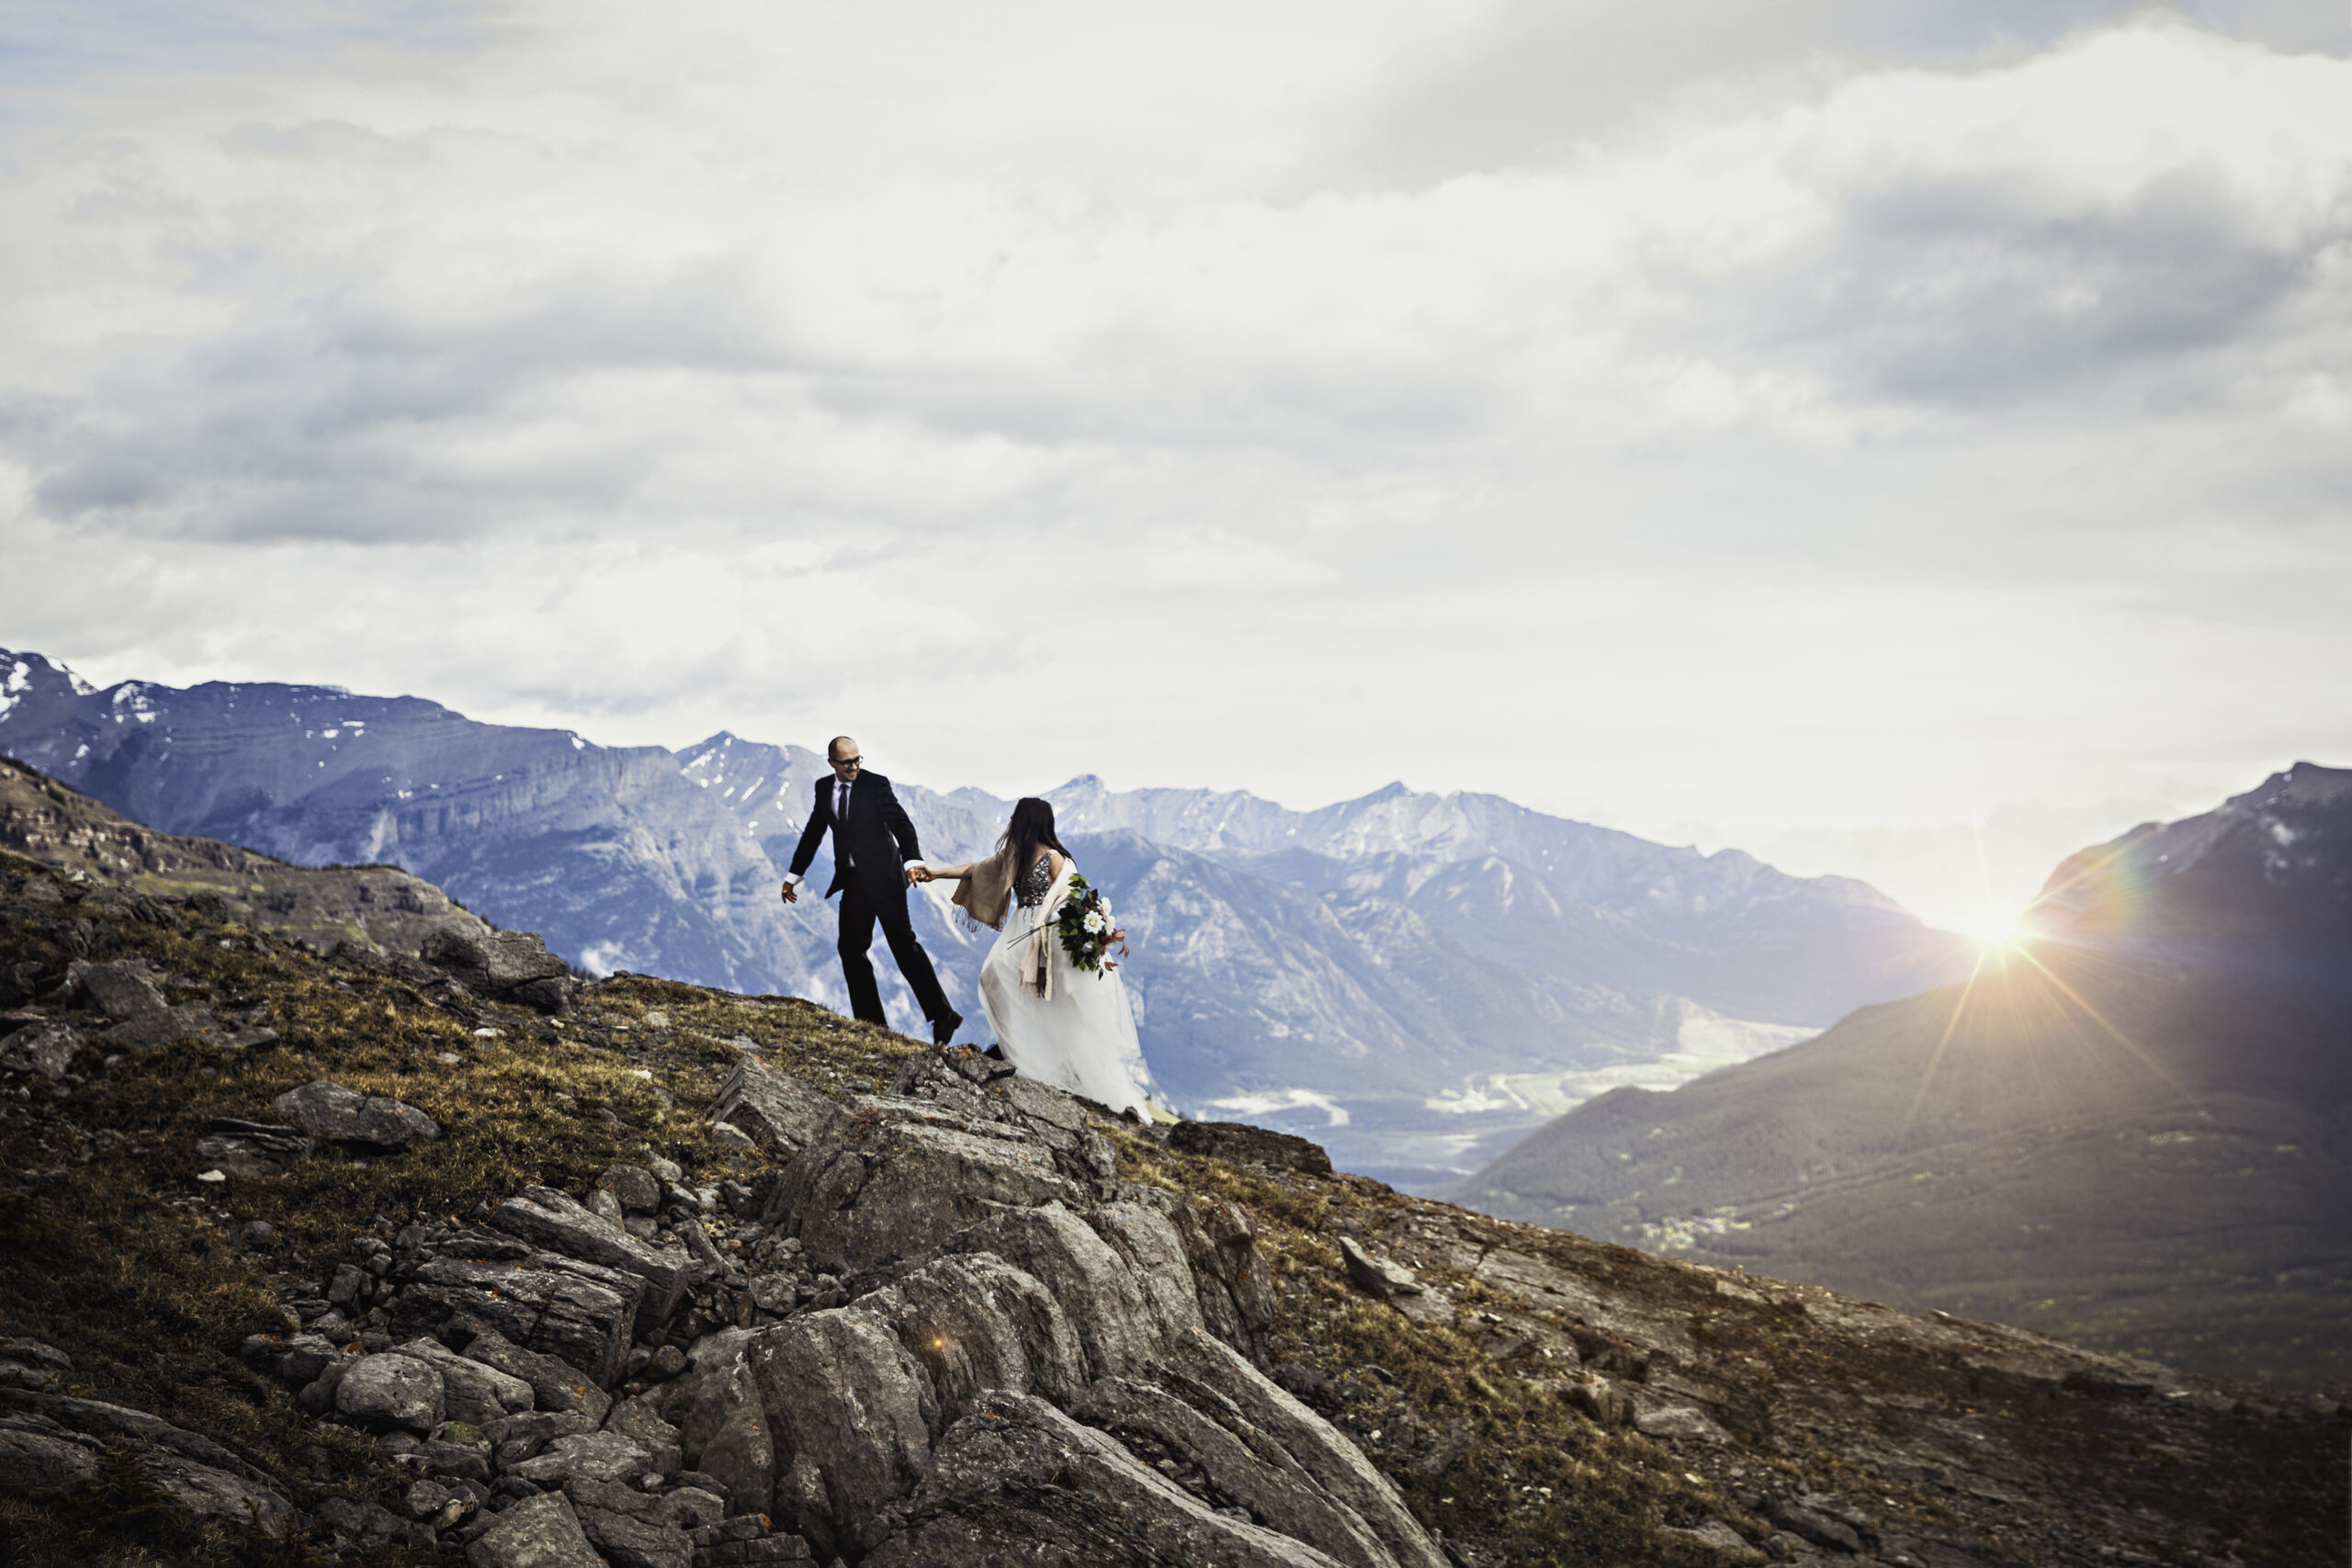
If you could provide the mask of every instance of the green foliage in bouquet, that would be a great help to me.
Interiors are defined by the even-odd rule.
[[[1108,899],[1081,874],[1073,873],[1068,896],[1059,908],[1057,919],[1061,944],[1075,969],[1100,975],[1118,967],[1111,953],[1125,954],[1124,933],[1114,926]]]

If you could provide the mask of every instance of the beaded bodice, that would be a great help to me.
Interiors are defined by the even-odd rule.
[[[1052,856],[1048,853],[1041,853],[1014,886],[1018,907],[1032,908],[1042,903],[1053,884]]]

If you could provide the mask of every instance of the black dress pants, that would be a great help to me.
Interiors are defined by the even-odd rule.
[[[838,946],[854,1019],[887,1025],[875,972],[868,955],[875,926],[878,919],[893,957],[928,1020],[936,1021],[952,1012],[929,958],[914,933],[904,889],[878,904],[854,883],[843,889],[841,901]]]

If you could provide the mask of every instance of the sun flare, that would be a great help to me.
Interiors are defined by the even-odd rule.
[[[2018,945],[2033,934],[2018,914],[1984,916],[1962,927],[1962,932],[1987,953]]]

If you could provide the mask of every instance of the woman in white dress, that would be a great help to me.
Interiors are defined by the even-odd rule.
[[[975,920],[998,929],[999,935],[983,964],[978,985],[981,1005],[1004,1057],[1022,1074],[1148,1121],[1149,1082],[1123,977],[1110,965],[1092,973],[1075,966],[1061,945],[1056,919],[1069,892],[1075,864],[1055,834],[1052,807],[1041,798],[1020,799],[994,856],[968,864],[916,871],[917,880],[949,879],[961,883],[953,901]]]

